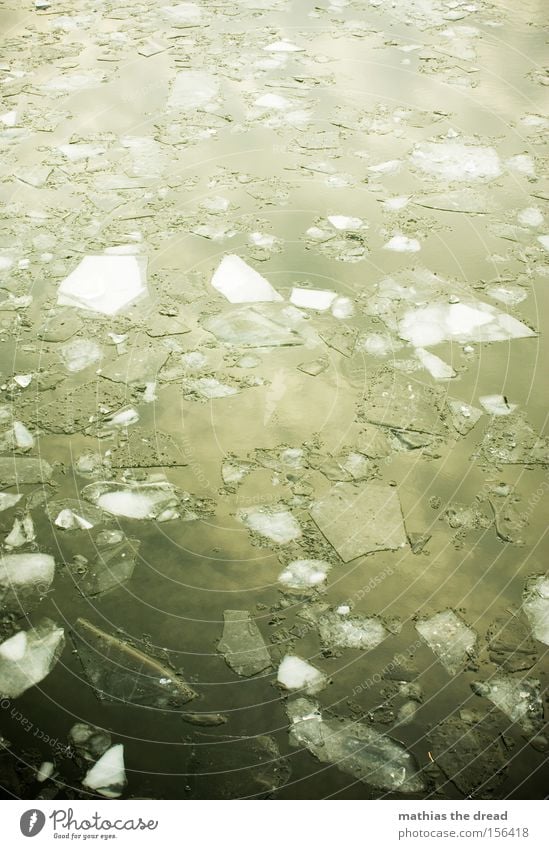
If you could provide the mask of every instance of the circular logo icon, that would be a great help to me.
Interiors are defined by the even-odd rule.
[[[30,809],[23,813],[20,819],[20,829],[23,835],[29,837],[33,837],[39,834],[45,825],[46,818],[43,812],[37,809]]]

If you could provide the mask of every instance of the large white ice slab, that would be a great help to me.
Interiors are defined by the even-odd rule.
[[[468,342],[493,342],[535,336],[535,332],[520,321],[490,305],[480,302],[440,303],[408,310],[404,314],[398,325],[398,332],[401,337],[418,348],[430,347],[445,341]]]
[[[146,278],[146,259],[142,257],[124,256],[97,255],[85,257],[73,272],[66,277],[59,287],[57,304],[76,307],[112,316],[147,293]]]
[[[268,281],[239,257],[235,255],[229,255],[224,257],[214,274],[211,283],[213,287],[222,294],[232,303],[243,303],[273,301],[283,301],[282,297],[271,285]]]
[[[492,180],[500,176],[502,172],[501,162],[495,148],[475,145],[468,145],[456,140],[448,140],[439,142],[422,141],[414,147],[410,157],[413,164],[420,170],[434,177],[445,181],[470,182],[478,180],[487,181]]]

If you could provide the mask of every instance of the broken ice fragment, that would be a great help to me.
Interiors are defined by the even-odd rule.
[[[304,339],[297,330],[288,327],[288,323],[283,314],[278,312],[266,314],[255,308],[236,308],[230,312],[211,317],[203,323],[204,328],[215,336],[223,343],[237,347],[270,347],[303,345]]]
[[[339,215],[330,215],[327,220],[334,228],[341,231],[356,230],[360,229],[365,225],[362,219],[358,217]]]
[[[287,564],[283,571],[278,575],[278,580],[282,585],[291,589],[303,590],[321,587],[326,581],[327,575],[331,568],[330,564],[325,560],[295,560]]]
[[[57,662],[65,644],[64,630],[49,619],[43,619],[38,625],[26,631],[21,631],[0,644],[0,694],[8,698],[17,698],[31,687],[41,682],[50,672]]]
[[[97,505],[100,509],[113,515],[134,519],[154,519],[161,520],[169,518],[176,518],[179,499],[173,485],[166,481],[162,482],[140,482],[123,484],[110,481],[102,481],[85,486],[81,494],[86,499]]]
[[[77,723],[70,729],[68,737],[71,745],[76,751],[78,755],[87,761],[93,762],[104,754],[111,746],[111,734],[103,729],[83,723]]]
[[[430,347],[445,341],[468,342],[495,342],[536,336],[536,333],[520,321],[490,305],[480,302],[439,303],[408,310],[404,314],[398,325],[398,331],[401,338],[418,347]]]
[[[500,176],[502,172],[500,159],[494,148],[471,145],[467,145],[455,140],[448,140],[441,142],[422,141],[414,147],[410,157],[413,164],[420,170],[427,174],[445,181],[470,182],[477,180],[490,181]]]
[[[534,638],[549,646],[549,577],[544,575],[535,577],[530,578],[526,583],[523,595],[523,609],[529,621]]]
[[[46,505],[46,511],[49,518],[56,526],[64,530],[88,530],[102,521],[102,515],[101,511],[94,507],[80,502],[75,499],[69,499],[62,501],[49,501]]]
[[[395,252],[417,252],[421,250],[420,242],[416,239],[408,237],[402,234],[396,234],[383,246],[385,250],[389,250]]]
[[[446,402],[450,415],[451,422],[456,431],[461,435],[466,435],[472,429],[482,416],[482,411],[464,402],[454,399],[448,399]]]
[[[88,568],[83,576],[76,581],[80,592],[85,596],[93,596],[102,595],[114,589],[127,583],[132,577],[140,546],[140,541],[135,539],[126,539],[120,543],[102,551],[100,550],[97,558]]]
[[[82,782],[83,786],[95,791],[106,798],[118,798],[122,793],[127,782],[125,773],[123,745],[119,744],[108,749],[86,774]]]
[[[19,421],[13,421],[12,430],[14,446],[16,448],[20,451],[27,451],[33,448],[35,443],[33,435],[23,423]]]
[[[321,531],[335,549],[345,563],[364,554],[386,550],[396,550],[405,546],[407,541],[399,498],[395,488],[377,482],[373,482],[359,488],[347,483],[338,483],[321,499],[310,508],[310,514]]]
[[[292,514],[281,505],[275,505],[271,507],[242,508],[237,511],[237,518],[252,531],[278,544],[285,544],[301,536],[301,530],[299,524]]]
[[[328,676],[306,661],[295,655],[285,655],[280,664],[277,675],[277,681],[285,690],[302,690],[309,695],[315,695],[327,686],[328,680]]]
[[[453,379],[457,375],[453,368],[437,356],[429,352],[422,348],[416,348],[416,355],[425,369],[429,372],[434,379],[443,380]]]
[[[30,598],[45,594],[49,588],[54,578],[54,559],[50,555],[38,553],[20,553],[3,555],[0,559],[0,612],[27,612]]]
[[[211,283],[212,287],[221,293],[232,303],[244,303],[274,301],[283,301],[282,297],[271,285],[267,280],[236,255],[229,255],[224,257],[214,274]]]
[[[517,408],[517,404],[510,404],[505,396],[496,394],[479,397],[479,402],[485,411],[491,415],[500,416],[506,416],[510,414]]]
[[[218,645],[218,649],[223,655],[228,665],[239,675],[246,677],[251,677],[271,667],[271,661],[269,653],[258,627],[248,611],[242,610],[224,610],[224,624],[222,637]]]
[[[102,353],[101,349],[96,343],[91,340],[81,339],[76,339],[66,343],[61,347],[60,352],[61,357],[68,371],[73,372],[79,372],[99,362],[102,358]]]
[[[324,358],[318,358],[318,359],[302,363],[297,366],[299,370],[311,376],[316,377],[327,369],[329,364],[328,360]]]
[[[328,611],[318,616],[318,625],[321,642],[325,648],[350,648],[368,651],[376,647],[388,636],[388,632],[377,618],[354,615],[349,615],[349,610],[335,611]]]
[[[313,309],[320,311],[324,311],[330,308],[337,296],[335,292],[327,290],[323,290],[300,288],[293,287],[290,298],[291,303],[298,307]]]
[[[176,74],[168,103],[169,109],[176,110],[189,111],[207,107],[216,99],[219,92],[219,82],[215,76],[207,72],[190,70],[182,70]]]
[[[31,515],[28,513],[21,517],[16,517],[12,529],[4,541],[4,545],[8,549],[18,548],[35,540],[35,534],[33,521]]]
[[[462,620],[451,610],[447,610],[416,623],[416,629],[431,649],[435,653],[446,670],[452,675],[456,674],[462,668],[473,652],[477,637],[474,631],[464,624]]]
[[[113,315],[147,293],[146,278],[146,259],[141,257],[96,255],[98,256],[86,256],[77,267],[59,286],[57,304],[76,307],[108,315]]]
[[[321,762],[334,764],[342,771],[378,789],[398,791],[404,793],[419,793],[424,787],[423,781],[417,770],[415,759],[402,744],[390,737],[380,733],[365,724],[345,719],[336,718],[324,720],[316,703],[300,698],[289,703],[287,709],[290,722],[290,742],[293,746],[306,748]]]
[[[233,396],[233,395],[238,394],[239,388],[220,382],[217,378],[211,377],[202,377],[198,378],[185,378],[182,382],[182,389],[186,398],[196,397],[209,400]]]
[[[519,679],[501,675],[495,675],[485,682],[474,682],[470,685],[475,694],[488,699],[514,723],[516,723],[528,734],[538,732],[543,724],[543,703],[541,697],[541,685],[539,679],[529,678]]]
[[[121,638],[112,636],[101,630],[85,619],[78,618],[71,634],[85,673],[100,700],[119,702],[159,708],[177,707],[195,698],[196,694],[178,675],[174,670],[142,652]]]
[[[0,495],[0,512],[1,512],[14,506],[20,501],[23,496],[22,494],[15,494],[2,492]]]
[[[10,457],[0,457],[0,483],[9,486],[17,486],[27,484],[45,483],[51,480],[53,473],[52,467],[45,461],[39,458],[21,457],[12,456]]]

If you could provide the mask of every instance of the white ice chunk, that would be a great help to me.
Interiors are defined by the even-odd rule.
[[[40,783],[42,783],[52,776],[55,768],[53,762],[47,761],[43,761],[36,773],[36,780]]]
[[[229,255],[224,257],[214,274],[211,283],[213,287],[222,294],[232,303],[244,303],[270,301],[283,301],[282,297],[271,285],[268,281],[239,257],[235,255]]]
[[[18,553],[3,555],[0,559],[0,605],[5,604],[7,594],[16,597],[21,593],[36,590],[45,593],[53,581],[55,568],[53,556],[40,553]]]
[[[62,509],[54,520],[55,525],[65,530],[87,530],[92,528],[93,524],[77,514],[69,508]]]
[[[189,111],[209,106],[218,96],[220,87],[217,78],[213,75],[206,72],[196,70],[183,70],[176,74],[168,104],[171,109]]]
[[[69,372],[79,372],[99,362],[102,358],[102,351],[99,345],[92,340],[82,339],[74,339],[61,346],[60,353],[62,359]]]
[[[549,252],[549,234],[547,235],[542,235],[538,237],[538,241],[542,246],[545,250]]]
[[[77,267],[59,286],[57,304],[72,306],[109,315],[113,315],[147,293],[145,272],[146,268],[146,259],[132,256],[86,256]]]
[[[9,509],[19,502],[23,496],[22,494],[6,493],[2,492],[0,495],[0,512]]]
[[[298,307],[313,309],[320,311],[324,311],[330,308],[337,296],[335,292],[327,290],[310,289],[295,287],[292,290],[290,298],[291,303]]]
[[[17,517],[14,521],[12,529],[4,541],[5,546],[9,549],[18,548],[35,540],[35,534],[33,521],[31,515],[28,513],[22,517]]]
[[[417,252],[421,250],[421,243],[416,239],[408,237],[402,234],[396,234],[384,245],[384,249],[396,252]]]
[[[253,105],[267,109],[282,110],[289,108],[292,104],[288,99],[280,95],[273,93],[266,93],[255,100]]]
[[[500,176],[502,172],[501,163],[495,148],[470,145],[454,140],[449,140],[442,142],[421,142],[415,146],[411,154],[411,160],[414,165],[423,172],[446,181],[470,182],[477,180],[492,180]]]
[[[422,365],[431,375],[435,379],[447,380],[455,377],[456,373],[453,368],[437,356],[429,352],[422,348],[417,348],[415,353]]]
[[[370,651],[386,639],[388,632],[379,620],[373,617],[355,616],[349,616],[350,610],[349,605],[340,605],[336,611],[329,611],[321,615],[318,620],[319,633],[323,646],[330,648],[349,648]]]
[[[108,798],[117,798],[121,795],[126,784],[126,778],[124,762],[124,748],[122,744],[118,744],[108,749],[90,770],[86,774],[82,782],[84,786]]]
[[[270,52],[281,53],[299,52],[303,49],[294,44],[285,40],[280,40],[272,43],[263,48],[266,51]]]
[[[364,225],[362,218],[342,215],[330,215],[327,220],[334,228],[341,231],[356,230],[361,229]]]
[[[510,170],[516,173],[521,174],[530,178],[535,178],[535,163],[531,156],[524,154],[519,154],[508,159],[506,164]]]
[[[105,154],[105,148],[96,145],[84,143],[74,143],[72,144],[61,145],[58,149],[66,158],[72,161],[77,161],[90,158],[94,156]]]
[[[192,25],[196,25],[200,23],[202,16],[201,8],[197,4],[190,2],[184,2],[173,6],[163,6],[161,10],[163,16],[175,25],[181,24]]]
[[[535,332],[518,320],[490,305],[479,302],[463,303],[440,303],[408,310],[404,314],[398,325],[399,336],[417,347],[430,347],[445,341],[470,342],[493,342],[535,336]]]
[[[282,507],[273,507],[242,508],[237,511],[237,518],[252,531],[278,544],[285,544],[301,536],[301,530],[297,521],[291,513]]]
[[[535,227],[540,227],[544,220],[544,216],[540,209],[536,207],[528,207],[518,212],[517,217],[518,221],[522,226]]]
[[[155,519],[174,518],[179,504],[179,499],[172,484],[165,482],[139,482],[127,484],[105,481],[86,486],[82,491],[83,497],[95,504],[101,509],[110,514],[135,519]]]
[[[395,211],[400,210],[406,207],[410,201],[410,196],[395,196],[383,200],[382,204],[384,208],[391,211]]]
[[[13,426],[13,435],[15,446],[22,451],[30,450],[34,445],[34,437],[23,423],[19,421],[14,421]]]
[[[28,689],[43,680],[49,673],[57,661],[64,645],[64,630],[49,620],[44,620],[39,625],[26,631],[22,631],[0,644],[0,694],[8,698],[17,698]]]
[[[504,416],[511,414],[517,408],[517,404],[510,404],[505,396],[497,394],[494,395],[479,396],[479,402],[485,411],[491,415]]]
[[[334,317],[338,319],[346,319],[351,317],[354,315],[355,309],[353,301],[349,297],[341,296],[336,298],[331,307],[331,312]]]
[[[549,645],[549,577],[541,575],[529,580],[526,585],[523,600],[523,609],[530,623],[533,636],[542,643]]]
[[[456,674],[463,666],[472,653],[475,646],[477,637],[474,631],[463,623],[461,619],[451,610],[447,610],[430,617],[417,623],[416,628],[418,632],[437,656],[444,667],[451,674]]]
[[[292,589],[307,589],[316,588],[322,585],[326,581],[328,573],[331,567],[328,562],[320,560],[310,559],[312,560],[297,560],[290,562],[278,576],[278,581],[285,586]]]
[[[306,661],[297,656],[291,655],[286,655],[281,662],[278,670],[277,681],[281,686],[288,690],[302,690],[309,695],[314,695],[324,689],[328,682],[328,677],[322,672]]]

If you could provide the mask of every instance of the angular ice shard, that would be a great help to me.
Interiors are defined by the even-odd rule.
[[[108,749],[87,773],[82,782],[83,786],[88,788],[107,798],[118,798],[122,793],[127,782],[125,772],[123,744],[118,744]]]
[[[90,505],[79,501],[75,499],[67,499],[60,501],[51,501],[47,502],[45,508],[49,519],[55,526],[64,530],[88,530],[92,528],[103,520],[103,515],[100,509]]]
[[[416,624],[416,629],[420,635],[426,642],[448,672],[453,675],[460,671],[474,650],[477,638],[475,632],[463,623],[461,619],[451,610],[446,610]]]
[[[168,358],[168,351],[165,349],[146,346],[136,346],[127,353],[120,356],[103,368],[101,373],[102,377],[111,381],[128,385],[142,385],[155,380],[160,370]]]
[[[182,70],[177,73],[174,79],[172,90],[168,102],[168,108],[175,110],[190,111],[208,107],[217,97],[219,90],[219,81],[213,74],[197,70]]]
[[[338,483],[321,499],[314,503],[309,511],[314,521],[345,563],[364,554],[386,550],[396,550],[405,546],[407,541],[399,498],[396,489],[382,483],[372,482],[359,488],[347,483]]]
[[[306,661],[299,657],[294,655],[285,655],[280,664],[277,675],[277,681],[285,690],[302,690],[309,695],[315,695],[327,686],[328,682],[328,676]]]
[[[120,543],[100,551],[94,563],[90,565],[84,574],[76,580],[80,592],[85,596],[97,596],[123,585],[129,581],[133,573],[141,541],[133,539],[125,539]]]
[[[23,496],[22,494],[8,493],[2,492],[0,495],[0,512],[5,510],[10,509],[14,506],[20,501]]]
[[[112,636],[101,630],[85,619],[79,618],[76,622],[71,635],[86,675],[100,700],[119,702],[159,708],[177,707],[195,698],[197,694],[181,679],[174,669],[145,654],[121,638]]]
[[[454,341],[462,343],[473,342],[495,342],[537,336],[535,332],[520,321],[488,304],[473,301],[456,303],[439,303],[414,309],[407,310],[398,324],[398,332],[401,338],[418,347],[430,347],[446,341]]]
[[[427,174],[444,181],[471,182],[478,180],[490,181],[500,176],[502,172],[501,162],[495,149],[491,147],[485,147],[465,144],[456,140],[448,140],[439,142],[422,141],[414,147],[410,157],[413,164],[420,170]]]
[[[341,215],[330,215],[327,219],[330,224],[337,230],[344,231],[351,231],[363,228],[364,224],[363,220],[361,218],[357,217]]]
[[[342,771],[375,788],[406,793],[420,793],[425,787],[413,756],[402,744],[392,738],[377,731],[365,724],[345,719],[323,719],[316,703],[300,697],[288,704],[287,710],[290,721],[290,744],[296,747],[304,747],[321,762],[334,764]]]
[[[0,611],[20,613],[28,610],[29,601],[34,596],[39,596],[46,593],[53,581],[55,568],[54,559],[50,555],[38,553],[19,553],[17,554],[8,554],[0,557]]]
[[[0,644],[0,694],[8,698],[16,698],[23,694],[26,690],[42,681],[50,672],[57,662],[65,644],[64,630],[49,619],[43,619],[37,626],[26,631],[21,631]]]
[[[111,746],[111,734],[103,729],[83,723],[77,723],[70,729],[68,737],[70,744],[76,751],[79,756],[88,761],[93,762],[104,754]]]
[[[250,613],[244,610],[224,610],[224,625],[222,637],[218,645],[218,649],[224,656],[227,664],[239,675],[245,677],[251,677],[271,667],[271,661],[269,653],[258,627],[252,619]]]
[[[402,253],[411,252],[417,252],[421,250],[421,243],[416,239],[408,237],[402,234],[396,234],[383,246],[385,250]]]
[[[239,257],[235,255],[227,255],[223,259],[213,275],[211,283],[212,287],[221,293],[232,303],[244,303],[274,301],[283,301],[282,297],[271,285],[268,281]]]
[[[77,338],[66,343],[61,347],[60,352],[61,357],[68,371],[73,372],[78,372],[98,363],[102,358],[102,351],[99,345],[92,340],[82,339]]]
[[[86,499],[97,505],[100,509],[109,514],[134,519],[154,519],[161,521],[175,518],[179,515],[177,509],[180,502],[174,486],[167,481],[155,482],[120,483],[109,481],[102,481],[85,486],[81,494]]]
[[[282,585],[291,589],[302,590],[317,588],[321,587],[326,581],[327,575],[331,568],[330,564],[325,561],[311,559],[313,560],[295,560],[287,564],[283,571],[278,575],[278,580]]]
[[[237,347],[272,347],[302,345],[305,340],[297,330],[289,327],[284,315],[280,312],[266,314],[255,308],[236,308],[230,312],[214,316],[203,322],[203,327],[225,344]]]
[[[423,366],[431,375],[434,379],[441,380],[447,380],[455,377],[456,373],[453,368],[437,356],[427,351],[423,348],[417,348],[415,352],[419,360]]]
[[[281,505],[276,505],[272,507],[242,508],[237,511],[237,518],[253,532],[278,544],[285,544],[301,536],[301,529],[297,521],[292,514]]]
[[[475,694],[488,699],[514,723],[518,724],[527,734],[538,732],[543,724],[544,710],[541,695],[541,684],[538,679],[530,678],[524,678],[520,679],[508,676],[495,675],[485,682],[472,682],[471,687]]]
[[[529,621],[534,638],[549,646],[549,576],[545,575],[541,575],[529,579],[526,584],[523,595],[523,609]]]
[[[53,470],[49,463],[39,458],[29,457],[18,457],[13,455],[8,457],[0,457],[0,483],[9,486],[17,486],[27,484],[45,483],[50,481],[53,474]]]
[[[239,392],[238,388],[222,382],[214,377],[200,377],[198,378],[185,378],[182,382],[182,390],[186,398],[198,397],[198,398],[210,400],[233,396]]]
[[[12,529],[4,541],[4,545],[8,550],[18,548],[35,540],[35,535],[34,524],[30,513],[26,513],[25,515],[15,518]]]
[[[329,309],[337,297],[337,293],[327,290],[310,289],[294,287],[291,293],[290,302],[298,307],[312,309],[322,311]]]
[[[77,267],[61,284],[58,291],[57,304],[71,306],[112,316],[139,298],[147,294],[146,275],[146,257],[97,255],[95,256],[86,256]]]
[[[452,425],[457,432],[461,435],[466,435],[472,429],[482,416],[482,411],[465,402],[460,401],[456,399],[448,399],[446,402],[449,412]]]
[[[376,647],[390,634],[379,620],[373,617],[350,615],[346,612],[341,613],[336,610],[325,612],[318,617],[318,625],[321,642],[325,648],[353,648],[367,651]]]
[[[503,416],[509,415],[517,409],[517,405],[509,402],[506,397],[500,394],[479,396],[479,402],[485,411],[490,415]]]

